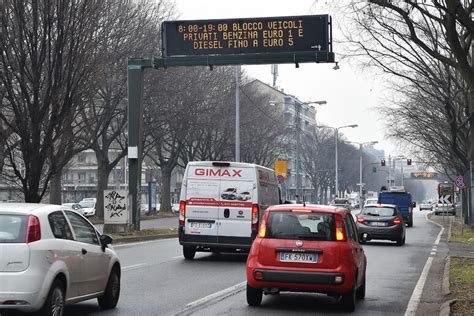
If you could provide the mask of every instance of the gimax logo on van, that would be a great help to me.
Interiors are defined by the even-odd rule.
[[[231,171],[227,169],[222,170],[220,169],[212,169],[200,168],[196,168],[195,171],[195,175],[198,176],[208,176],[225,177],[223,176],[232,177],[242,177],[241,173],[242,171],[243,170],[238,170],[232,169]]]

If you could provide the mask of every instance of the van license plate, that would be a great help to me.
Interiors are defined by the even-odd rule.
[[[280,261],[283,262],[292,262],[311,263],[317,263],[318,261],[318,256],[317,254],[299,253],[291,253],[281,252],[280,254],[279,252]]]
[[[191,228],[198,228],[202,229],[203,228],[210,229],[212,226],[212,224],[210,223],[194,222],[191,222],[190,225]]]

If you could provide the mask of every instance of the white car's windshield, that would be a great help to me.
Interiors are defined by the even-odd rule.
[[[82,201],[78,204],[83,208],[93,208],[94,206],[94,202]]]

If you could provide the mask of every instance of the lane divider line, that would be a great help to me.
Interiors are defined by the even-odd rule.
[[[137,264],[128,266],[122,267],[122,271],[125,271],[137,268],[148,265],[148,263],[141,263]]]
[[[423,269],[421,274],[414,289],[411,297],[408,304],[404,315],[407,316],[411,315],[415,315],[420,301],[423,289],[427,279],[428,274],[432,264],[434,257],[432,252],[426,262]],[[442,235],[444,231],[444,227],[443,226],[428,219],[427,215],[426,213],[425,219],[441,227],[441,229],[434,243],[437,246],[439,243]],[[436,255],[436,252],[433,253]]]
[[[189,315],[190,313],[211,302],[215,303],[235,294],[245,289],[247,281],[242,282],[237,284],[230,287],[214,293],[192,302],[187,304],[184,309],[173,315]]]

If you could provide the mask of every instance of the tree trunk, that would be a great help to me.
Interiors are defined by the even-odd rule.
[[[49,201],[50,199],[50,204],[54,204],[61,205],[62,201],[61,190],[61,180],[62,172],[60,171],[54,175],[51,179],[50,184],[50,194]]]
[[[97,172],[98,180],[97,184],[96,207],[96,217],[100,219],[104,219],[104,190],[108,190],[108,181],[110,170],[108,167],[108,162],[99,160]]]
[[[170,185],[171,179],[172,169],[167,168],[163,168],[162,170],[161,185],[161,191],[160,212],[170,212],[171,210],[170,188],[171,184]]]

